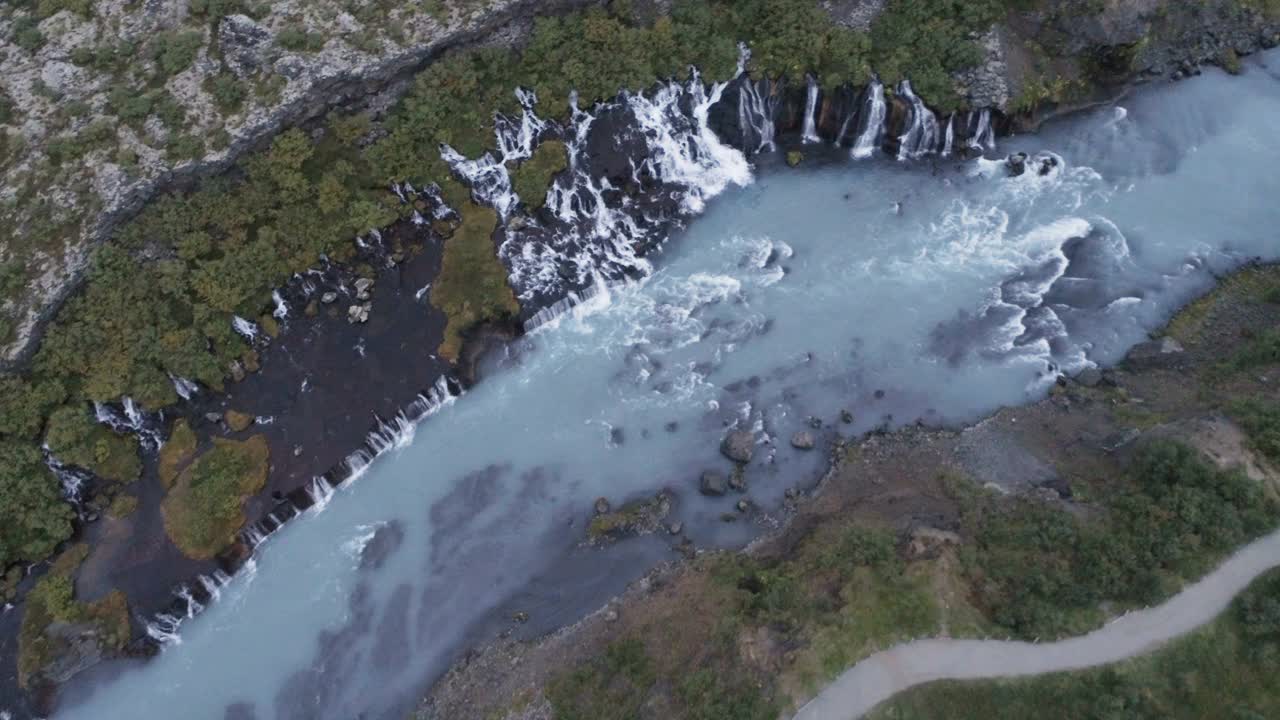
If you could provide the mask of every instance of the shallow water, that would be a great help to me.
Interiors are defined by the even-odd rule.
[[[658,269],[644,281],[606,288],[510,348],[475,389],[421,424],[412,442],[336,493],[325,508],[287,526],[259,550],[256,566],[221,589],[222,599],[182,628],[182,641],[145,666],[128,668],[57,718],[225,717],[365,717],[401,714],[489,610],[537,578],[555,584],[562,606],[599,604],[598,595],[636,575],[655,554],[575,549],[597,495],[618,501],[670,487],[677,493],[675,514],[699,544],[738,545],[756,532],[751,522],[722,523],[737,497],[706,500],[695,493],[703,469],[729,470],[717,447],[728,426],[755,431],[755,456],[746,473],[753,502],[775,507],[787,487],[814,481],[826,453],[791,449],[790,436],[820,419],[819,440],[908,422],[957,423],[1042,395],[1057,372],[1113,362],[1220,272],[1253,257],[1280,258],[1280,182],[1273,170],[1280,158],[1271,119],[1280,115],[1280,81],[1258,67],[1235,79],[1211,72],[1198,79],[1148,89],[1132,100],[1003,144],[1000,152],[1053,150],[1059,162],[1049,174],[1009,178],[995,161],[896,162],[882,157],[852,163],[846,150],[793,171],[763,157],[753,185],[725,192],[652,263]],[[592,582],[579,597],[574,575],[543,576],[565,555],[580,559]]]

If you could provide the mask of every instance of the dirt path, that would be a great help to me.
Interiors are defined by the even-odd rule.
[[[1008,641],[931,639],[899,645],[871,656],[849,668],[796,714],[795,720],[850,720],[860,717],[895,694],[913,686],[938,680],[959,680],[1025,676],[1104,665],[1146,653],[1213,620],[1258,576],[1280,564],[1280,529],[1238,551],[1214,571],[1186,588],[1164,604],[1125,615],[1087,635],[1047,644]]]

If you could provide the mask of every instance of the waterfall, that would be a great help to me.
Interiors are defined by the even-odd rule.
[[[498,254],[510,272],[509,279],[522,304],[545,323],[550,306],[563,310],[570,293],[581,294],[600,277],[607,281],[646,276],[653,270],[644,255],[664,242],[668,228],[681,216],[701,212],[707,200],[731,186],[750,183],[751,169],[743,153],[722,143],[708,123],[710,108],[721,100],[728,83],[705,86],[696,70],[686,82],[669,81],[646,93],[625,93],[585,111],[574,99],[564,136],[569,167],[558,176],[546,195],[546,213],[520,228],[506,228]],[[745,81],[741,73],[734,82]]]
[[[275,306],[273,313],[273,317],[283,321],[288,317],[289,313],[288,305],[277,288],[272,291],[272,299]]]
[[[864,110],[861,114],[863,119],[862,130],[858,136],[851,151],[851,156],[856,159],[870,157],[878,147],[886,115],[886,106],[884,94],[884,88],[878,77],[873,77],[865,92]]]
[[[252,345],[260,335],[260,330],[256,324],[238,315],[234,315],[232,319],[232,326],[234,330],[248,341]]]
[[[753,154],[777,149],[774,142],[776,131],[774,120],[779,102],[779,96],[771,91],[771,86],[767,77],[757,83],[752,81],[747,72],[747,67],[752,53],[745,43],[740,43],[738,67],[736,78],[738,85],[738,120],[745,150],[753,144],[748,137],[753,133],[756,140]],[[760,84],[765,86],[765,95],[760,94]]]
[[[537,102],[537,95],[530,90],[516,88],[515,94],[522,109],[521,117],[518,123],[505,115],[499,114],[495,116],[494,124],[498,150],[503,162],[522,160],[531,156],[538,139],[547,127],[547,123],[536,115],[533,109]]]
[[[903,78],[898,87],[898,93],[909,105],[909,118],[906,130],[898,139],[899,143],[897,159],[917,158],[935,150],[938,133],[938,126],[936,118],[921,99],[914,94],[909,80]]]
[[[43,458],[46,465],[58,480],[63,498],[76,509],[77,515],[84,516],[82,507],[87,491],[91,487],[93,480],[92,473],[63,464],[54,456],[46,444],[42,449]]]
[[[158,449],[163,443],[158,422],[153,423],[151,418],[135,404],[132,398],[125,395],[122,399],[122,412],[107,404],[95,401],[93,404],[96,421],[109,427],[114,431],[121,434],[135,434],[144,448],[152,450]]]
[[[811,144],[821,142],[816,130],[816,121],[815,117],[819,96],[819,87],[814,76],[806,74],[807,85],[806,102],[802,133],[802,143]]]
[[[994,149],[995,145],[994,136],[989,109],[983,109],[978,113],[976,129],[969,135],[968,148],[980,151]]]
[[[944,146],[941,155],[944,157],[950,156],[953,147],[954,137],[954,131],[955,113],[953,112],[949,115],[945,133]]]
[[[199,393],[199,386],[193,381],[170,373],[169,376],[176,393],[182,400],[187,401]]]

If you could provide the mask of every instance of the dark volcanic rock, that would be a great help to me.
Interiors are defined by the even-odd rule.
[[[749,431],[735,430],[726,435],[721,444],[720,451],[729,459],[739,463],[748,463],[752,459],[754,444],[754,435]]]
[[[699,489],[700,493],[706,496],[723,496],[727,490],[727,482],[725,476],[721,473],[714,471],[707,471],[702,473],[700,480]]]

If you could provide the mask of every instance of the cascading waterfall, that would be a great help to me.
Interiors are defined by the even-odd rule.
[[[984,108],[976,115],[976,127],[969,133],[968,147],[977,151],[990,150],[995,148],[994,132],[991,120],[990,110]]]
[[[802,130],[802,142],[806,144],[820,143],[821,139],[816,132],[816,120],[815,116],[819,98],[819,86],[814,76],[806,74],[806,80],[807,84],[805,109]]]
[[[274,306],[273,317],[282,321],[288,317],[289,313],[289,309],[287,303],[278,289],[273,289],[272,294],[272,298]]]
[[[232,319],[232,328],[252,345],[260,336],[260,330],[256,324],[238,315],[234,315]]]
[[[954,138],[955,113],[954,112],[949,115],[945,131],[944,145],[941,154],[944,158],[950,156],[953,148]]]
[[[757,82],[752,81],[747,72],[747,67],[751,57],[751,49],[744,43],[740,43],[738,65],[735,79],[738,91],[738,122],[745,149],[752,154],[776,150],[775,138],[776,134],[775,116],[781,99],[781,93],[774,93],[769,79],[765,78]],[[761,86],[765,89],[762,95]]]
[[[897,156],[898,160],[920,157],[935,150],[938,136],[938,125],[936,117],[913,91],[909,80],[903,79],[898,86],[897,93],[909,104],[909,117],[905,132],[898,137],[899,146]]]
[[[169,376],[177,395],[183,400],[188,401],[193,397],[199,393],[199,386],[193,381],[170,373]]]
[[[121,399],[122,410],[118,410],[111,405],[95,401],[93,404],[96,421],[109,427],[114,431],[121,434],[135,434],[145,449],[156,450],[163,444],[161,432],[159,428],[162,423],[153,421],[128,395]]]
[[[467,159],[447,144],[441,146],[441,155],[450,168],[467,182],[475,199],[494,208],[504,220],[510,217],[520,200],[513,190],[507,167],[507,162],[515,162],[529,158],[538,140],[547,127],[547,123],[536,116],[533,109],[538,97],[531,91],[516,89],[515,94],[522,107],[520,122],[501,114],[495,115],[495,137],[498,150],[497,158],[491,151],[476,159]]]
[[[710,126],[708,116],[711,107],[720,101],[728,83],[705,86],[695,69],[686,83],[671,81],[648,93],[623,94],[588,111],[571,102],[571,117],[565,136],[569,167],[559,175],[547,193],[545,211],[521,228],[507,228],[498,253],[510,272],[510,281],[523,305],[539,318],[531,324],[536,327],[582,298],[600,277],[607,282],[648,275],[651,269],[643,254],[662,243],[671,224],[684,215],[700,212],[708,200],[731,186],[750,183],[751,169],[743,153],[722,143]],[[619,187],[625,184],[644,191],[635,196]],[[601,157],[609,154],[616,156],[612,167]],[[602,153],[595,144],[608,143],[609,153]],[[625,157],[625,166],[616,161],[619,155]]]
[[[879,146],[886,115],[886,105],[883,85],[878,78],[874,76],[864,92],[865,97],[864,104],[862,129],[854,143],[850,153],[853,158],[858,159],[870,157]]]
[[[94,477],[92,473],[64,464],[55,457],[46,444],[42,449],[43,458],[46,465],[58,480],[63,498],[75,509],[78,515],[83,517],[84,513],[83,503],[87,492],[92,485]]]

